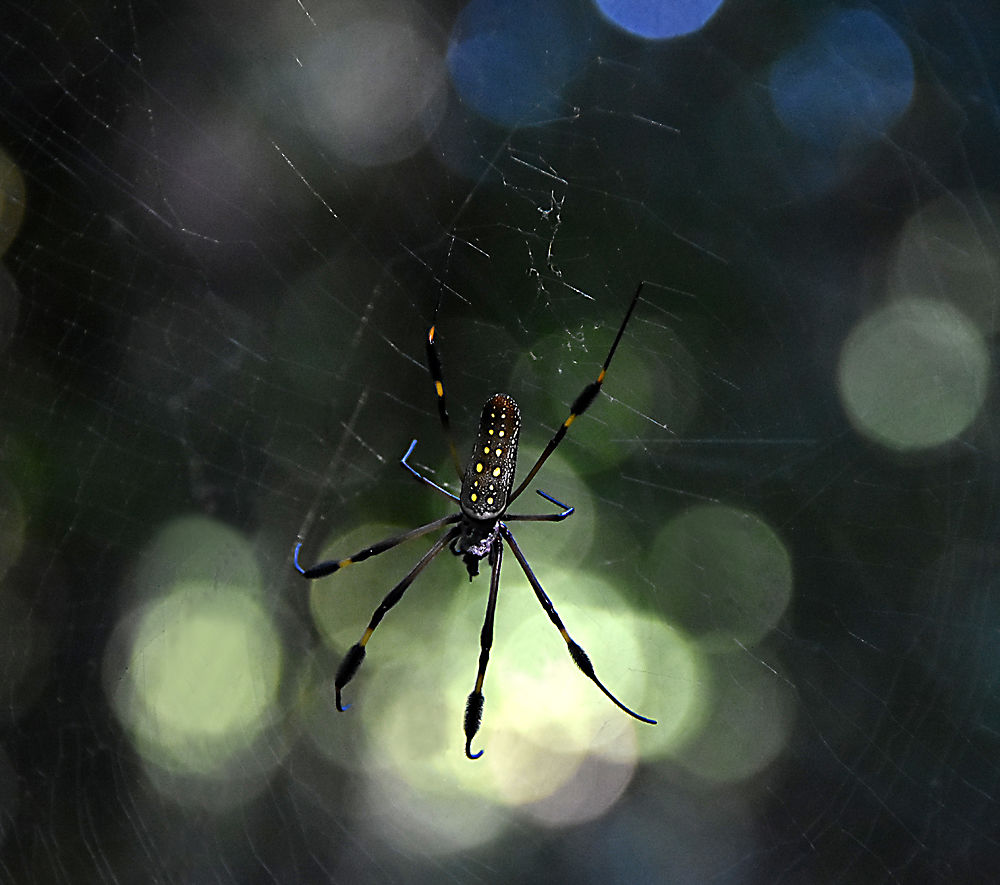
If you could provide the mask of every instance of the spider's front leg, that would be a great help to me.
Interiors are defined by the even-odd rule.
[[[307,568],[301,565],[299,557],[303,543],[300,539],[295,546],[293,556],[293,567],[305,578],[313,580],[328,576],[348,566],[388,551],[405,542],[422,536],[446,525],[459,522],[460,514],[452,514],[398,535],[387,538],[357,552],[346,558],[324,561]]]

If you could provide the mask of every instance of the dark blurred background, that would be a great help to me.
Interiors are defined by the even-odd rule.
[[[987,882],[1000,875],[1000,575],[996,342],[999,284],[1000,14],[985,3],[507,2],[276,2],[148,5],[55,2],[5,6],[0,62],[0,880],[15,882]],[[446,554],[425,571],[375,634],[342,716],[333,709],[332,675],[382,597],[431,544],[432,535],[313,584],[291,568],[297,539],[305,562],[346,555],[454,509],[396,463],[415,437],[414,467],[458,491],[424,359],[425,330],[435,320],[457,448],[466,457],[484,399],[502,389],[520,403],[522,477],[603,360],[639,281],[647,281],[599,398],[532,484],[578,510],[563,524],[511,523],[537,576],[611,691],[658,726],[626,718],[577,671],[509,553],[505,561],[478,762],[463,757],[462,707],[473,684],[489,576],[470,584],[462,564]],[[516,512],[550,512],[550,504],[526,492]]]

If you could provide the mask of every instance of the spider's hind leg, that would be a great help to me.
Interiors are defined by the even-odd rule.
[[[498,537],[490,551],[489,558],[491,569],[490,589],[486,613],[480,637],[481,648],[475,687],[468,697],[464,721],[464,728],[466,739],[465,753],[469,759],[478,759],[484,750],[472,754],[471,743],[480,728],[485,699],[482,690],[493,640],[495,615],[499,586],[500,569],[502,558],[502,543]]]
[[[509,545],[522,570],[527,578],[541,606],[566,643],[570,655],[578,667],[601,691],[609,699],[620,709],[636,720],[653,725],[657,724],[655,720],[641,715],[632,710],[615,697],[597,676],[589,657],[581,646],[571,638],[555,608],[536,577],[509,529],[501,524],[500,530],[503,538]]]
[[[419,574],[457,535],[459,530],[456,526],[441,535],[438,539],[403,579],[387,594],[373,614],[368,626],[358,643],[349,649],[338,670],[335,679],[336,706],[341,713],[350,707],[342,705],[341,690],[355,676],[365,657],[365,646],[386,613],[399,602],[410,585]]]
[[[342,688],[354,677],[365,657],[365,648],[361,643],[357,643],[349,649],[338,669],[335,678],[335,701],[337,710],[344,713],[351,705],[342,705],[341,692]]]

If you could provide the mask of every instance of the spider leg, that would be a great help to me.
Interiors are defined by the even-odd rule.
[[[336,708],[342,712],[348,708],[342,705],[341,690],[356,674],[365,656],[365,646],[386,613],[399,602],[410,585],[419,574],[446,546],[458,533],[458,528],[451,528],[440,537],[400,582],[392,588],[376,609],[361,639],[349,649],[336,673],[335,682]]]
[[[428,329],[426,345],[428,368],[436,392],[439,416],[444,433],[448,443],[452,459],[459,479],[463,479],[463,472],[450,427],[450,422],[446,404],[443,380],[443,369],[437,349],[435,334],[436,330],[435,324]],[[437,313],[437,306],[435,312],[435,322]]]
[[[499,587],[499,581],[502,558],[502,542],[497,538],[497,543],[491,547],[489,558],[491,570],[490,588],[486,613],[480,637],[481,646],[476,683],[467,700],[464,724],[466,739],[465,753],[469,759],[477,759],[484,753],[483,749],[476,753],[471,753],[471,743],[481,724],[484,703],[483,686],[493,640],[494,623]]]
[[[627,714],[640,721],[650,724],[656,724],[655,720],[639,715],[619,701],[596,676],[593,666],[587,654],[569,635],[551,601],[538,581],[509,529],[501,523],[498,527],[504,540],[508,543],[523,572],[529,581],[539,602],[554,625],[559,631],[566,643],[571,657],[583,673],[594,682],[603,693],[617,706]]]
[[[457,503],[461,499],[444,488],[440,486],[421,474],[408,463],[408,459],[418,441],[414,439],[400,462],[405,468],[421,482],[429,486]]]
[[[537,494],[559,507],[562,508],[562,512],[557,514],[508,514],[504,516],[504,521],[561,521],[571,515],[575,512],[575,508],[565,505],[543,491],[536,489]]]
[[[426,534],[446,525],[459,521],[461,514],[452,514],[398,535],[383,540],[344,559],[325,561],[304,569],[299,562],[299,553],[303,542],[299,540],[294,548],[293,562],[295,569],[307,579],[317,579],[331,574],[349,565],[382,553],[400,544]]]
[[[640,282],[596,380],[587,385],[572,403],[569,415],[558,429],[526,476],[510,496],[508,500],[508,504],[518,497],[528,485],[551,454],[561,442],[573,421],[593,403],[600,391],[610,364],[641,293],[645,282]]]

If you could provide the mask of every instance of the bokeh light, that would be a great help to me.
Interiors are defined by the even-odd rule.
[[[283,673],[284,650],[274,620],[261,604],[259,579],[249,546],[224,526],[202,518],[182,519],[164,527],[141,554],[134,593],[144,601],[121,618],[104,659],[105,686],[116,714],[154,778],[169,792],[171,781],[156,772],[212,783],[212,800],[223,805],[228,791],[235,800],[241,793],[236,786],[277,764],[276,743],[265,739],[277,720],[278,693]],[[180,789],[173,798],[182,803],[206,795],[204,791]]]
[[[411,778],[394,766],[378,766],[374,759],[365,783],[365,815],[377,822],[376,831],[379,837],[391,846],[391,850],[416,851],[435,857],[455,852],[465,852],[487,844],[500,837],[511,823],[511,812],[502,806],[485,800],[475,792],[457,788],[453,780],[447,779],[437,786],[425,782],[414,786]]]
[[[259,592],[262,582],[261,571],[252,547],[244,535],[224,523],[204,516],[179,516],[161,526],[137,559],[132,578],[124,589],[126,604],[135,600],[158,599],[171,587],[208,581],[241,588],[249,592]]]
[[[898,238],[889,283],[890,297],[927,299],[945,301],[956,307],[977,326],[984,335],[990,335],[1000,327],[998,300],[1000,296],[1000,260],[993,222],[999,204],[978,192],[946,194],[922,206],[907,219]]]
[[[503,126],[519,126],[536,124],[568,112],[561,96],[577,68],[586,58],[586,24],[573,11],[572,4],[562,1],[540,3],[524,0],[496,3],[491,0],[472,0],[462,10],[453,29],[447,60],[453,85],[462,100],[479,114]]]
[[[960,310],[943,301],[920,298],[899,298],[869,315],[852,331],[841,352],[838,377],[841,402],[851,421],[860,434],[895,451],[913,451],[935,447],[957,438],[975,420],[985,400],[992,365],[980,332]]]
[[[595,0],[598,9],[610,21],[622,29],[637,36],[652,39],[662,39],[682,36],[699,30],[723,6],[723,0],[647,0]]]
[[[365,167],[400,161],[422,147],[441,119],[445,108],[445,69],[442,55],[411,21],[404,17],[396,21],[380,18],[356,20],[336,30],[324,32],[304,54],[300,82],[296,84],[302,115],[328,146],[343,158]]]
[[[232,764],[256,740],[272,713],[281,669],[280,644],[269,620],[249,593],[207,583],[183,584],[142,613],[136,626],[127,674],[114,693],[119,716],[131,728],[139,751],[150,761],[169,769],[212,774]]]
[[[656,414],[673,435],[682,438],[699,411],[700,367],[672,328],[639,322],[630,325],[626,335],[627,346],[619,346],[602,393],[586,414],[587,428],[586,439],[569,438],[559,453],[585,477],[615,467],[642,450],[651,414]],[[602,338],[589,332],[582,337],[588,347],[574,353],[574,339],[562,331],[534,339],[529,352],[520,353],[513,367],[511,383],[525,391],[525,401],[521,403],[526,422],[522,430],[522,458],[533,457],[548,440],[543,428],[557,426],[582,388],[597,375],[620,318],[612,313],[609,321],[601,329]],[[549,480],[552,468],[546,464],[544,488],[579,509],[584,509],[571,492],[554,492],[560,480]]]
[[[791,599],[793,578],[790,556],[784,542],[768,523],[755,514],[719,504],[701,504],[691,507],[669,521],[652,544],[649,553],[649,566],[656,582],[671,589],[664,609],[672,621],[698,639],[703,648],[732,651],[737,641],[748,647],[757,643],[777,625]]]
[[[752,777],[760,772],[777,757],[786,746],[795,721],[796,699],[792,687],[775,673],[773,664],[746,654],[714,655],[706,661],[703,669],[706,704],[701,727],[693,739],[677,751],[675,758],[686,768],[710,782],[738,782]]]
[[[772,65],[769,82],[775,112],[790,133],[833,155],[843,148],[856,150],[882,138],[907,109],[913,95],[915,72],[911,53],[894,28],[875,12],[854,9],[836,11],[819,18],[805,38]]]

